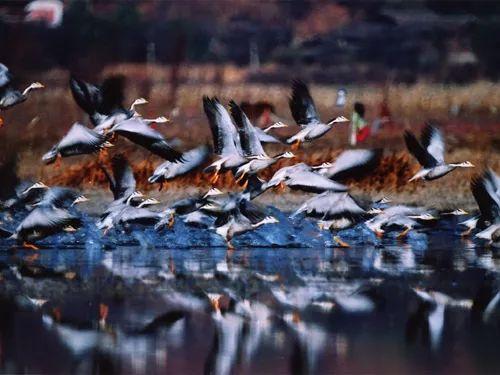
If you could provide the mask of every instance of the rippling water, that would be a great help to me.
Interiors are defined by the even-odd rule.
[[[296,247],[302,242],[308,248],[248,248],[254,237],[241,237],[238,250],[228,251],[224,248],[171,248],[180,238],[171,238],[170,242],[138,232],[130,236],[135,240],[129,243],[116,234],[108,242],[122,240],[118,246],[103,244],[89,232],[82,234],[75,249],[62,240],[39,252],[5,249],[1,256],[0,309],[0,367],[3,372],[65,373],[76,372],[121,373],[306,373],[329,372],[359,373],[374,372],[387,373],[443,371],[461,373],[499,371],[498,346],[500,342],[497,272],[500,260],[495,252],[480,243],[461,239],[453,222],[444,222],[424,233],[414,233],[404,241],[390,238],[359,241],[360,232],[345,232],[342,237],[353,245],[350,249],[326,248],[329,233],[294,238]],[[198,239],[209,235],[199,230],[190,235]],[[265,238],[275,226],[254,235]],[[304,223],[299,229],[308,233],[312,224]],[[324,240],[318,248],[318,235]]]

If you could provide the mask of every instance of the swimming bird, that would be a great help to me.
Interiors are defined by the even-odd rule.
[[[309,142],[319,138],[331,130],[334,124],[339,123],[348,122],[349,120],[342,116],[329,120],[325,123],[321,121],[314,102],[307,86],[305,83],[299,80],[295,80],[292,84],[292,95],[289,101],[290,110],[295,121],[302,129],[293,136],[285,140],[289,144],[294,144],[294,149],[298,148],[302,142]]]
[[[244,175],[252,175],[257,173],[276,163],[279,159],[286,158],[292,158],[296,156],[290,152],[285,152],[272,157],[268,156],[263,148],[256,129],[242,110],[234,101],[230,101],[229,105],[230,107],[231,115],[238,128],[240,142],[244,156],[250,160],[239,167],[235,174],[238,182],[246,176]]]
[[[109,134],[117,134],[126,138],[132,142],[143,147],[152,153],[163,158],[165,160],[174,162],[183,160],[182,158],[182,154],[171,147],[171,146],[161,133],[153,129],[139,118],[130,118],[130,119],[117,123],[109,130]]]
[[[50,151],[43,155],[42,160],[47,164],[53,163],[59,160],[63,157],[95,153],[107,148],[112,147],[111,143],[107,141],[105,136],[101,135],[79,123],[75,123],[68,132],[56,145],[52,147]]]
[[[12,75],[9,70],[4,64],[0,63],[0,112],[23,102],[27,100],[29,93],[33,90],[44,88],[44,85],[39,82],[32,83],[26,88],[22,92],[14,88],[13,83],[13,79]],[[0,126],[3,126],[3,121],[0,117]]]
[[[422,179],[428,181],[436,179],[444,176],[457,168],[470,168],[475,166],[471,162],[467,161],[459,163],[446,163],[444,160],[445,145],[442,131],[429,123],[422,132],[420,142],[417,139],[410,131],[406,131],[404,135],[404,140],[409,151],[417,160],[422,167],[422,169],[409,180],[410,182],[418,179]]]
[[[229,114],[222,104],[215,98],[210,98],[205,96],[203,99],[203,107],[208,120],[213,138],[214,148],[214,153],[218,156],[217,160],[204,169],[205,172],[215,172],[211,180],[213,184],[218,180],[219,175],[222,171],[231,170],[240,166],[247,162],[242,150],[237,129],[233,123]]]
[[[206,161],[209,155],[209,148],[206,144],[183,153],[183,160],[173,161],[167,161],[159,165],[148,179],[148,183],[159,183],[161,191],[164,182],[169,181],[175,178],[186,174],[196,169]]]

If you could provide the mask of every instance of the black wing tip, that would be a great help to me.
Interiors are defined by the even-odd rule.
[[[229,103],[230,113],[236,124],[239,128],[241,128],[245,125],[243,123],[244,113],[240,106],[235,102],[232,99]]]

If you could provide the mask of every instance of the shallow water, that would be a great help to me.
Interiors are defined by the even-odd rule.
[[[90,230],[80,234],[74,247],[66,236],[54,241],[41,251],[13,250],[6,243],[0,257],[2,280],[0,284],[0,369],[4,372],[66,373],[75,372],[120,373],[277,373],[300,372],[388,373],[441,371],[462,373],[499,371],[498,346],[500,339],[500,305],[495,300],[500,257],[482,243],[461,239],[454,221],[444,221],[432,229],[413,233],[402,242],[389,233],[382,241],[360,230],[341,232],[342,238],[353,245],[348,249],[332,248],[330,233],[313,233],[313,224],[306,222],[288,224],[303,234],[289,233],[290,228],[270,226],[256,233],[243,236],[235,241],[236,251],[227,251],[224,246],[204,248],[205,241],[219,246],[224,243],[201,230],[191,231],[188,238],[184,238],[181,223],[171,233],[158,237],[147,232],[115,233],[103,241]],[[275,239],[265,248],[250,247],[271,236]],[[42,306],[37,306],[27,298],[49,300]],[[177,244],[196,242],[200,247],[190,249]],[[277,247],[280,241],[291,241],[288,248]]]

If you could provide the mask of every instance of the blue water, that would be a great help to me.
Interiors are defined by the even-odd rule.
[[[312,220],[289,221],[283,214],[278,225],[269,225],[234,239],[235,250],[229,251],[218,236],[206,230],[187,228],[178,220],[173,230],[158,235],[152,231],[112,232],[103,238],[91,224],[75,236],[65,235],[45,241],[41,251],[22,250],[2,242],[0,296],[0,368],[2,372],[69,373],[290,373],[352,373],[453,372],[457,373],[496,372],[500,369],[498,346],[500,342],[500,304],[495,303],[500,255],[480,241],[461,238],[455,221],[442,221],[432,228],[413,232],[404,240],[397,240],[392,232],[380,240],[362,226],[338,234],[351,248],[334,248],[331,233],[319,231]],[[37,306],[27,298],[47,300],[42,306]],[[101,305],[109,310],[101,324]],[[214,296],[218,298],[220,313],[213,303]],[[426,301],[421,291],[434,298]]]

